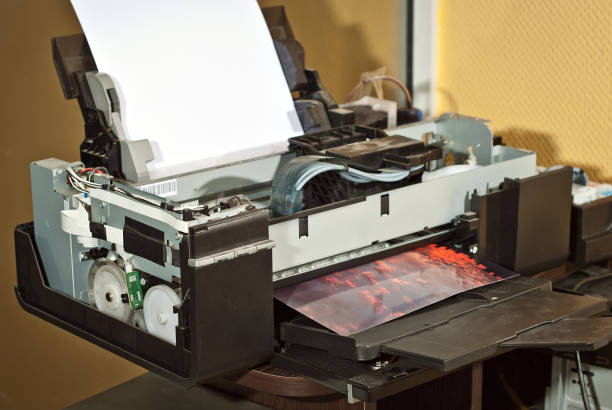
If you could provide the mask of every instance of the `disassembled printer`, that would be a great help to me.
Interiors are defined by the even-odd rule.
[[[612,325],[587,319],[608,309],[602,299],[552,291],[550,282],[529,276],[573,259],[585,264],[610,257],[610,250],[595,250],[572,239],[571,167],[537,173],[536,153],[493,143],[493,135],[483,120],[452,114],[417,122],[413,111],[401,108],[396,114],[398,126],[384,130],[364,125],[349,108],[340,108],[321,84],[315,71],[303,69],[303,49],[294,38],[282,8],[264,10],[290,88],[300,95],[295,101],[306,135],[290,139],[288,152],[152,181],[148,179],[146,163],[153,155],[147,141],[128,141],[123,137],[120,105],[110,77],[98,72],[83,34],[53,39],[54,60],[66,98],[77,98],[85,120],[85,139],[81,145],[81,162],[69,163],[54,158],[31,163],[34,222],[15,228],[18,278],[17,296],[24,309],[154,372],[189,386],[271,361],[359,400],[370,400],[376,387],[342,372],[341,368],[363,369],[363,365],[390,355],[401,358],[392,372],[375,372],[377,383],[400,378],[403,364],[451,370],[492,355],[499,347],[549,347],[561,350],[591,350],[609,342]],[[274,301],[272,290],[430,243],[442,244],[519,272],[521,276],[479,289],[350,336],[337,335]],[[336,369],[329,361],[330,356],[344,362]]]

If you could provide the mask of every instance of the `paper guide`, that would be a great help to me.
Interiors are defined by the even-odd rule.
[[[260,8],[255,0],[129,0],[71,0],[89,44],[99,71],[108,74],[113,78],[121,100],[123,123],[129,140],[149,139],[156,159],[148,165],[150,178],[154,179],[285,151],[287,138],[303,134],[282,69]]]

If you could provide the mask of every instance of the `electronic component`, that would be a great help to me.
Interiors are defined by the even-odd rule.
[[[132,272],[126,273],[125,278],[127,286],[129,301],[130,305],[133,310],[139,309],[143,307],[144,300],[144,296],[141,285],[140,280],[140,276],[137,270]]]

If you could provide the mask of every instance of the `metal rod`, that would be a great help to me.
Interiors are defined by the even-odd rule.
[[[582,368],[581,360],[579,351],[575,351],[575,358],[576,362],[580,388],[582,398],[585,410],[591,410],[591,408],[588,400],[587,393],[586,385]]]

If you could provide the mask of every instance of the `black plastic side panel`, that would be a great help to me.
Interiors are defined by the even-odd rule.
[[[191,291],[198,304],[190,309],[193,328],[200,332],[192,340],[195,346],[192,358],[193,368],[198,369],[197,380],[205,380],[215,376],[249,368],[268,361],[273,352],[273,336],[274,332],[273,313],[271,250],[264,250],[254,254],[216,263],[195,270],[191,279]]]
[[[181,255],[182,289],[186,305],[181,309],[188,313],[188,326],[191,330],[192,367],[196,372],[195,377],[200,381],[267,362],[272,355],[274,331],[272,282],[272,253],[269,249],[195,268],[188,267],[185,253]],[[190,233],[190,258],[197,258],[225,250],[230,251],[237,246],[253,243],[268,239],[268,219],[266,209],[252,212],[215,223],[206,229]],[[223,236],[231,236],[233,241],[222,240]]]
[[[93,307],[54,290],[47,285],[44,272],[34,242],[32,222],[15,227],[15,241],[17,272],[16,296],[21,306],[27,311],[68,331],[116,354],[136,364],[181,384],[189,386],[194,385],[195,381],[189,377],[190,371],[190,362],[189,353],[183,350],[178,339],[176,347],[135,327],[99,312]]]
[[[612,197],[607,197],[585,204],[572,206],[571,247],[573,261],[578,267],[600,262],[612,258]]]
[[[501,189],[479,197],[478,209],[482,224],[485,228],[484,237],[481,238],[480,255],[485,258],[522,274],[531,275],[560,265],[568,259],[569,255],[572,169],[568,166],[558,170],[546,172],[524,179],[505,179]]]

